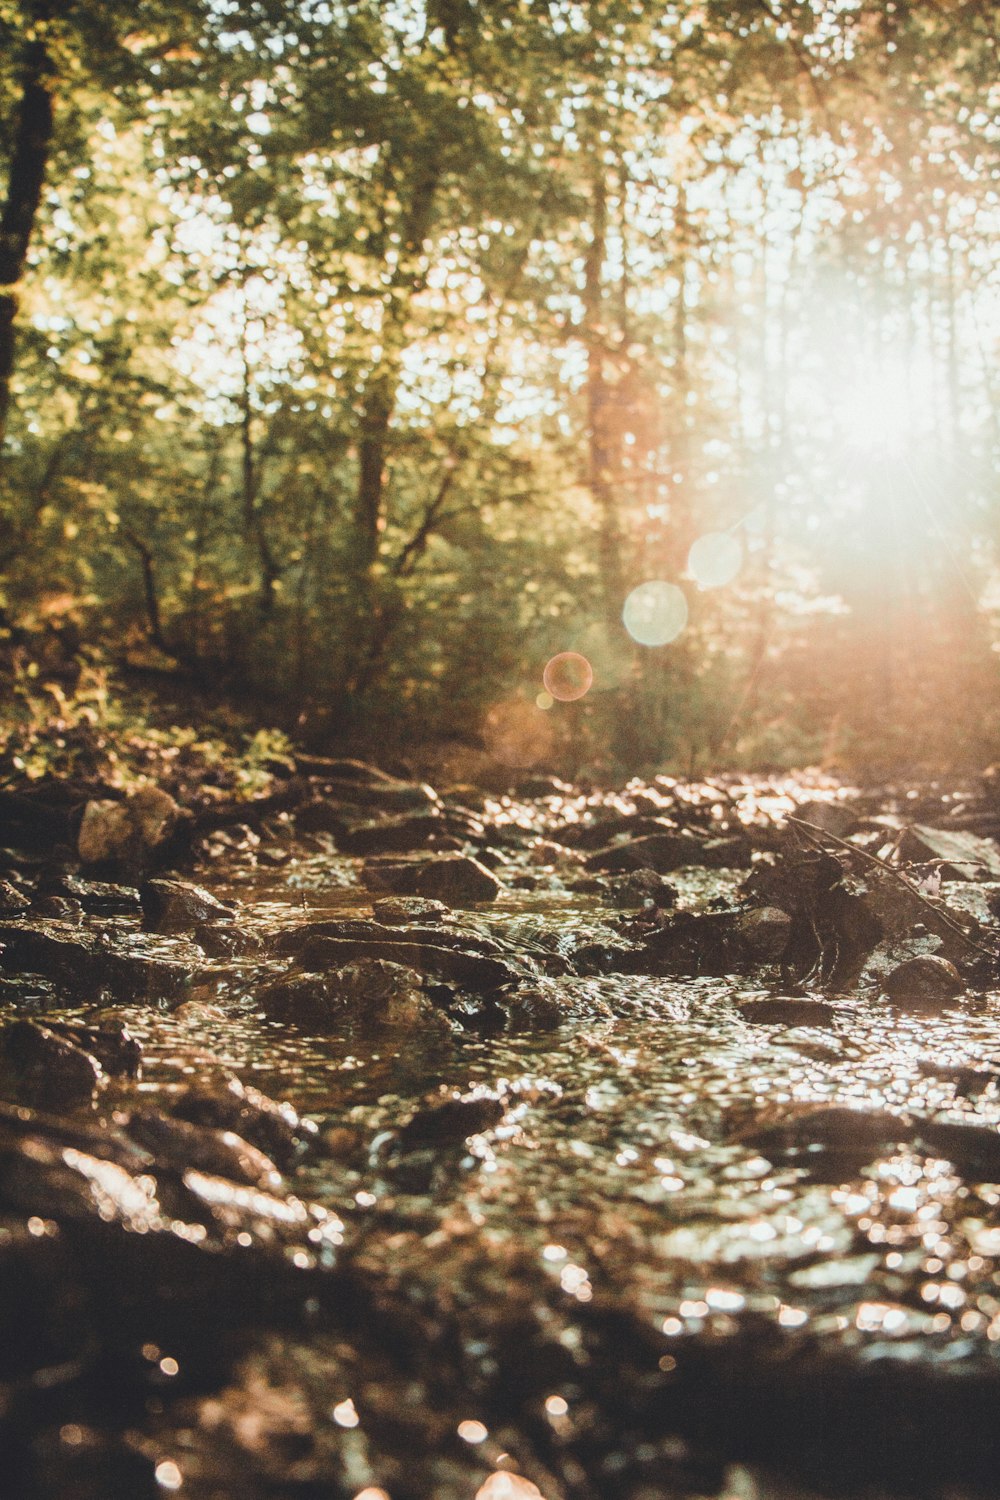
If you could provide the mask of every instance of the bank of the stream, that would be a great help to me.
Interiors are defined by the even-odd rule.
[[[18,1498],[189,1496],[596,1500],[828,1494],[968,1496],[993,1494],[1000,1437],[1000,1017],[997,975],[1000,805],[990,785],[863,794],[822,779],[635,783],[612,795],[535,780],[505,796],[399,780],[359,764],[310,757],[249,798],[188,799],[176,783],[135,792],[48,782],[1,793],[0,959],[0,1492]]]

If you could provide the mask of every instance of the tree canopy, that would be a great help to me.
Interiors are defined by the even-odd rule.
[[[641,765],[673,760],[992,757],[996,752],[998,103],[996,19],[987,3],[554,0],[162,0],[138,8],[104,0],[0,0],[0,597],[11,671],[22,670],[41,633],[70,653],[83,643],[121,664],[181,672],[267,701],[269,714],[320,738],[342,733],[483,734],[514,760]],[[545,667],[566,652],[584,658],[593,682],[577,697],[580,678]]]

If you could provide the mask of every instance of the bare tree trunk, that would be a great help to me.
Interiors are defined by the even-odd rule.
[[[10,403],[15,350],[15,323],[18,306],[17,287],[23,276],[30,239],[38,211],[52,139],[54,116],[51,89],[52,64],[44,41],[36,39],[27,44],[24,57],[22,97],[15,131],[6,196],[0,216],[0,455],[4,447]],[[36,7],[32,18],[37,26],[48,20],[51,6],[42,3]]]
[[[247,540],[252,542],[256,551],[260,574],[258,602],[261,616],[271,614],[274,603],[275,586],[280,572],[265,532],[260,502],[260,474],[255,441],[252,399],[252,381],[247,342],[247,310],[244,302],[240,349],[242,364],[242,381],[240,393],[242,458],[241,490],[243,521]]]
[[[389,429],[395,409],[400,357],[404,346],[405,324],[413,294],[423,277],[416,267],[430,223],[439,180],[438,168],[432,166],[417,181],[402,225],[400,257],[386,299],[381,358],[364,390],[358,451],[359,463],[354,512],[356,563],[360,575],[368,572],[377,560],[381,532],[384,525],[385,470]]]
[[[610,626],[617,624],[624,600],[621,529],[614,475],[616,455],[612,419],[612,395],[607,376],[607,331],[604,325],[605,302],[602,272],[606,255],[608,222],[607,187],[604,172],[598,169],[591,184],[591,236],[585,263],[583,296],[584,310],[583,330],[587,354],[586,394],[587,408],[587,483],[598,510],[598,557],[606,623]]]

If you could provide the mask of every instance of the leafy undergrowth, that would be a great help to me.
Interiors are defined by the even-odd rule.
[[[212,723],[196,728],[171,722],[163,707],[152,698],[124,695],[103,665],[83,665],[71,686],[40,673],[35,662],[16,671],[0,707],[0,787],[12,788],[51,779],[128,790],[151,782],[170,791],[182,801],[192,788],[214,788],[224,795],[250,799],[268,791],[276,771],[287,774],[293,767],[288,739],[279,729],[252,728],[243,717],[232,711],[215,712]]]

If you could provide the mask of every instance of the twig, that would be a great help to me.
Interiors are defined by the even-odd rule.
[[[787,821],[806,830],[819,842],[826,841],[831,842],[849,853],[858,855],[879,867],[897,881],[934,915],[936,919],[964,942],[969,948],[995,961],[998,955],[980,945],[968,936],[961,927],[930,901],[909,881],[905,875],[878,856],[831,833],[805,820],[786,814]]]

